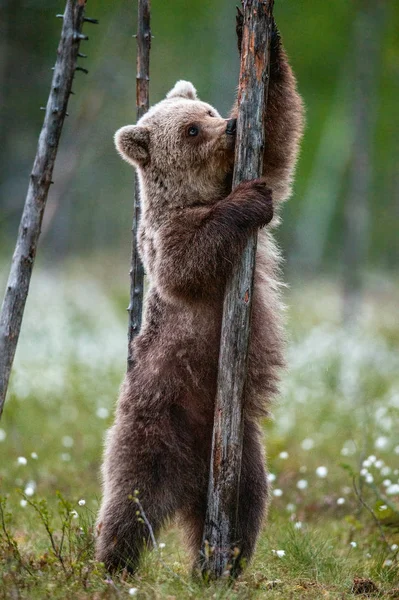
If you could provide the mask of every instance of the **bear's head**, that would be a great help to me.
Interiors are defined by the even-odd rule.
[[[199,195],[205,200],[210,199],[226,180],[226,176],[232,171],[234,160],[235,122],[223,119],[213,107],[197,98],[196,90],[190,82],[179,81],[163,100],[154,106],[134,125],[123,127],[116,132],[115,139],[116,148],[124,159],[138,168],[141,184],[145,187],[160,181],[164,189],[169,189],[175,193],[184,185],[187,194]]]

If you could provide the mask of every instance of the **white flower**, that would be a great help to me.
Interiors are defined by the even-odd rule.
[[[29,482],[25,488],[24,493],[29,497],[33,496],[35,492],[36,486],[35,482]]]
[[[369,459],[367,459],[363,461],[362,466],[366,468],[367,468],[371,467],[372,463],[371,462]]]
[[[283,495],[283,491],[282,490],[277,488],[273,490],[273,495],[276,497],[281,497]]]
[[[302,479],[298,481],[296,485],[298,489],[303,490],[307,488],[308,486],[308,481],[304,479]]]
[[[368,470],[366,468],[362,468],[360,471],[360,474],[365,477],[366,476],[368,475]]]
[[[287,511],[292,513],[294,512],[296,507],[293,503],[289,503],[288,505],[287,503],[286,509]]]
[[[103,407],[99,407],[96,412],[96,416],[101,419],[105,419],[108,418],[109,414],[109,410],[107,408]]]
[[[391,559],[386,559],[383,564],[384,567],[388,567],[392,566],[393,562]]]
[[[6,438],[6,434],[5,430],[1,429],[0,430],[0,442],[3,442]]]
[[[35,460],[39,459],[38,458],[38,454],[36,452],[32,452],[31,454],[31,458]]]
[[[297,529],[301,529],[302,527],[302,523],[301,521],[297,521],[294,525],[294,528]]]
[[[80,499],[78,502],[79,506],[84,506],[86,503],[87,502],[83,499]]]
[[[383,486],[385,487],[389,487],[392,483],[393,482],[389,479],[384,479],[382,483]]]
[[[382,476],[386,476],[391,474],[390,473],[392,472],[392,469],[388,466],[383,466],[380,471]]]
[[[71,457],[69,453],[62,453],[60,456],[62,461],[67,462],[71,460]]]
[[[72,510],[70,513],[70,514],[74,519],[78,518],[79,515],[78,514],[76,510]]]
[[[386,489],[386,493],[389,495],[398,495],[399,493],[399,484],[392,484]]]
[[[326,478],[328,474],[328,469],[324,466],[319,466],[316,470],[316,475],[320,478]]]
[[[377,460],[375,455],[370,455],[368,458],[368,459],[371,463],[375,463],[376,461]]]
[[[379,436],[375,441],[375,445],[374,443],[375,448],[380,449],[385,449],[389,442],[389,439],[385,436]]]
[[[394,551],[398,550],[399,547],[398,544],[392,544],[391,546],[391,550]]]
[[[135,596],[137,593],[138,592],[138,588],[137,588],[131,587],[133,588],[130,588],[128,593],[129,593],[130,596]]]
[[[268,481],[273,482],[276,480],[276,475],[272,473],[269,473],[268,476]]]
[[[272,550],[272,553],[280,558],[284,557],[285,555],[285,551],[283,550]]]
[[[21,499],[20,502],[20,506],[24,508],[25,507],[26,507],[28,503],[26,499]]]
[[[380,505],[378,509],[378,510],[382,512],[386,510],[387,510],[388,506],[387,508],[387,505],[383,504],[384,505]]]
[[[166,546],[166,544],[162,542],[158,544],[158,545],[160,549],[164,549]]]
[[[356,548],[357,547],[357,543],[355,541],[351,541],[350,544],[352,548]]]
[[[375,467],[379,469],[381,469],[384,465],[385,464],[383,460],[380,459],[375,462]]]
[[[341,505],[345,504],[345,498],[341,497],[337,499],[337,505]]]
[[[368,483],[373,483],[374,479],[372,475],[370,473],[366,475],[365,480]]]
[[[27,459],[23,456],[19,456],[17,460],[17,463],[20,465],[25,465],[23,466],[27,465]]]
[[[282,451],[281,453],[280,451],[279,458],[280,458],[284,460],[288,458],[289,456],[288,452],[284,451]]]
[[[302,441],[301,445],[302,449],[306,451],[310,450],[314,447],[315,443],[313,439],[309,438],[306,438]]]
[[[67,435],[62,437],[62,445],[67,448],[71,448],[74,444],[74,441],[72,437]]]

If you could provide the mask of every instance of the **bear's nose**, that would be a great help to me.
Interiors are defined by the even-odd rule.
[[[231,119],[227,121],[226,134],[229,135],[235,135],[236,133],[236,129],[237,119]]]

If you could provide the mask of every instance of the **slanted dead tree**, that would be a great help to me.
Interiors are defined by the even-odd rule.
[[[249,239],[240,261],[236,264],[231,278],[226,287],[221,335],[216,402],[208,494],[208,504],[200,559],[203,574],[212,578],[220,577],[228,571],[233,572],[236,553],[234,546],[237,541],[237,514],[243,438],[243,402],[247,365],[257,236],[255,232]],[[273,0],[245,0],[244,5],[244,19],[238,99],[239,108],[237,126],[235,165],[233,179],[233,188],[243,181],[260,177],[262,173],[265,128],[264,123],[268,89]]]
[[[144,284],[144,268],[138,252],[138,227],[141,213],[140,196],[137,174],[135,177],[134,195],[133,206],[132,245],[130,276],[130,301],[128,309],[129,316],[128,337],[128,371],[132,368],[134,360],[132,352],[132,341],[140,330],[142,319]],[[136,84],[136,116],[138,121],[147,111],[149,106],[149,71],[151,40],[150,19],[150,0],[139,0],[138,5],[137,42],[137,56],[136,63],[137,67]]]
[[[85,56],[79,53],[80,42],[89,38],[82,33],[83,22],[98,23],[95,19],[84,17],[86,0],[67,0],[64,14],[59,16],[64,18],[51,87],[39,140],[19,229],[11,267],[0,315],[0,418],[3,410],[11,370],[19,335],[41,228],[42,220],[50,185],[60,137],[67,110],[69,97],[72,92],[72,84],[75,72],[79,70],[87,72],[87,70],[77,65],[78,56]]]

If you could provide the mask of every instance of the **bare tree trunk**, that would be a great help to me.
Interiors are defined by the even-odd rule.
[[[352,162],[348,197],[345,208],[344,243],[344,253],[343,260],[344,268],[343,295],[344,307],[343,311],[344,321],[349,324],[359,314],[362,290],[362,270],[367,256],[369,237],[369,201],[372,182],[372,170],[371,151],[375,126],[375,118],[378,58],[385,13],[385,2],[376,2],[372,0],[360,0],[355,24],[353,53],[354,57],[353,96],[352,100],[353,128]]]
[[[63,21],[61,37],[57,52],[57,58],[44,120],[38,143],[37,152],[32,170],[9,277],[0,316],[0,416],[1,416],[5,400],[11,368],[17,344],[40,232],[43,215],[53,171],[58,145],[70,95],[75,70],[79,69],[77,65],[80,41],[89,38],[81,33],[84,20],[95,21],[84,17],[86,0],[67,0]]]
[[[208,496],[208,503],[200,561],[203,574],[217,579],[234,566],[234,544],[236,540],[238,499],[242,452],[243,428],[243,402],[250,331],[250,321],[257,235],[253,233],[240,260],[236,266],[231,279],[228,283],[225,296],[220,348],[219,364]],[[268,88],[273,0],[247,0],[244,4],[244,21],[238,101],[239,106],[233,188],[242,181],[256,178],[262,175],[264,140],[264,122]]]
[[[142,320],[144,285],[144,268],[138,252],[137,238],[141,212],[138,179],[135,174],[134,198],[133,205],[132,246],[130,276],[130,301],[128,309],[129,316],[128,337],[128,357],[127,361],[128,371],[132,368],[134,360],[132,352],[132,342],[135,336],[139,333]],[[151,40],[150,19],[150,0],[139,0],[138,5],[137,59],[136,94],[136,115],[138,120],[147,112],[149,105],[149,71]]]

